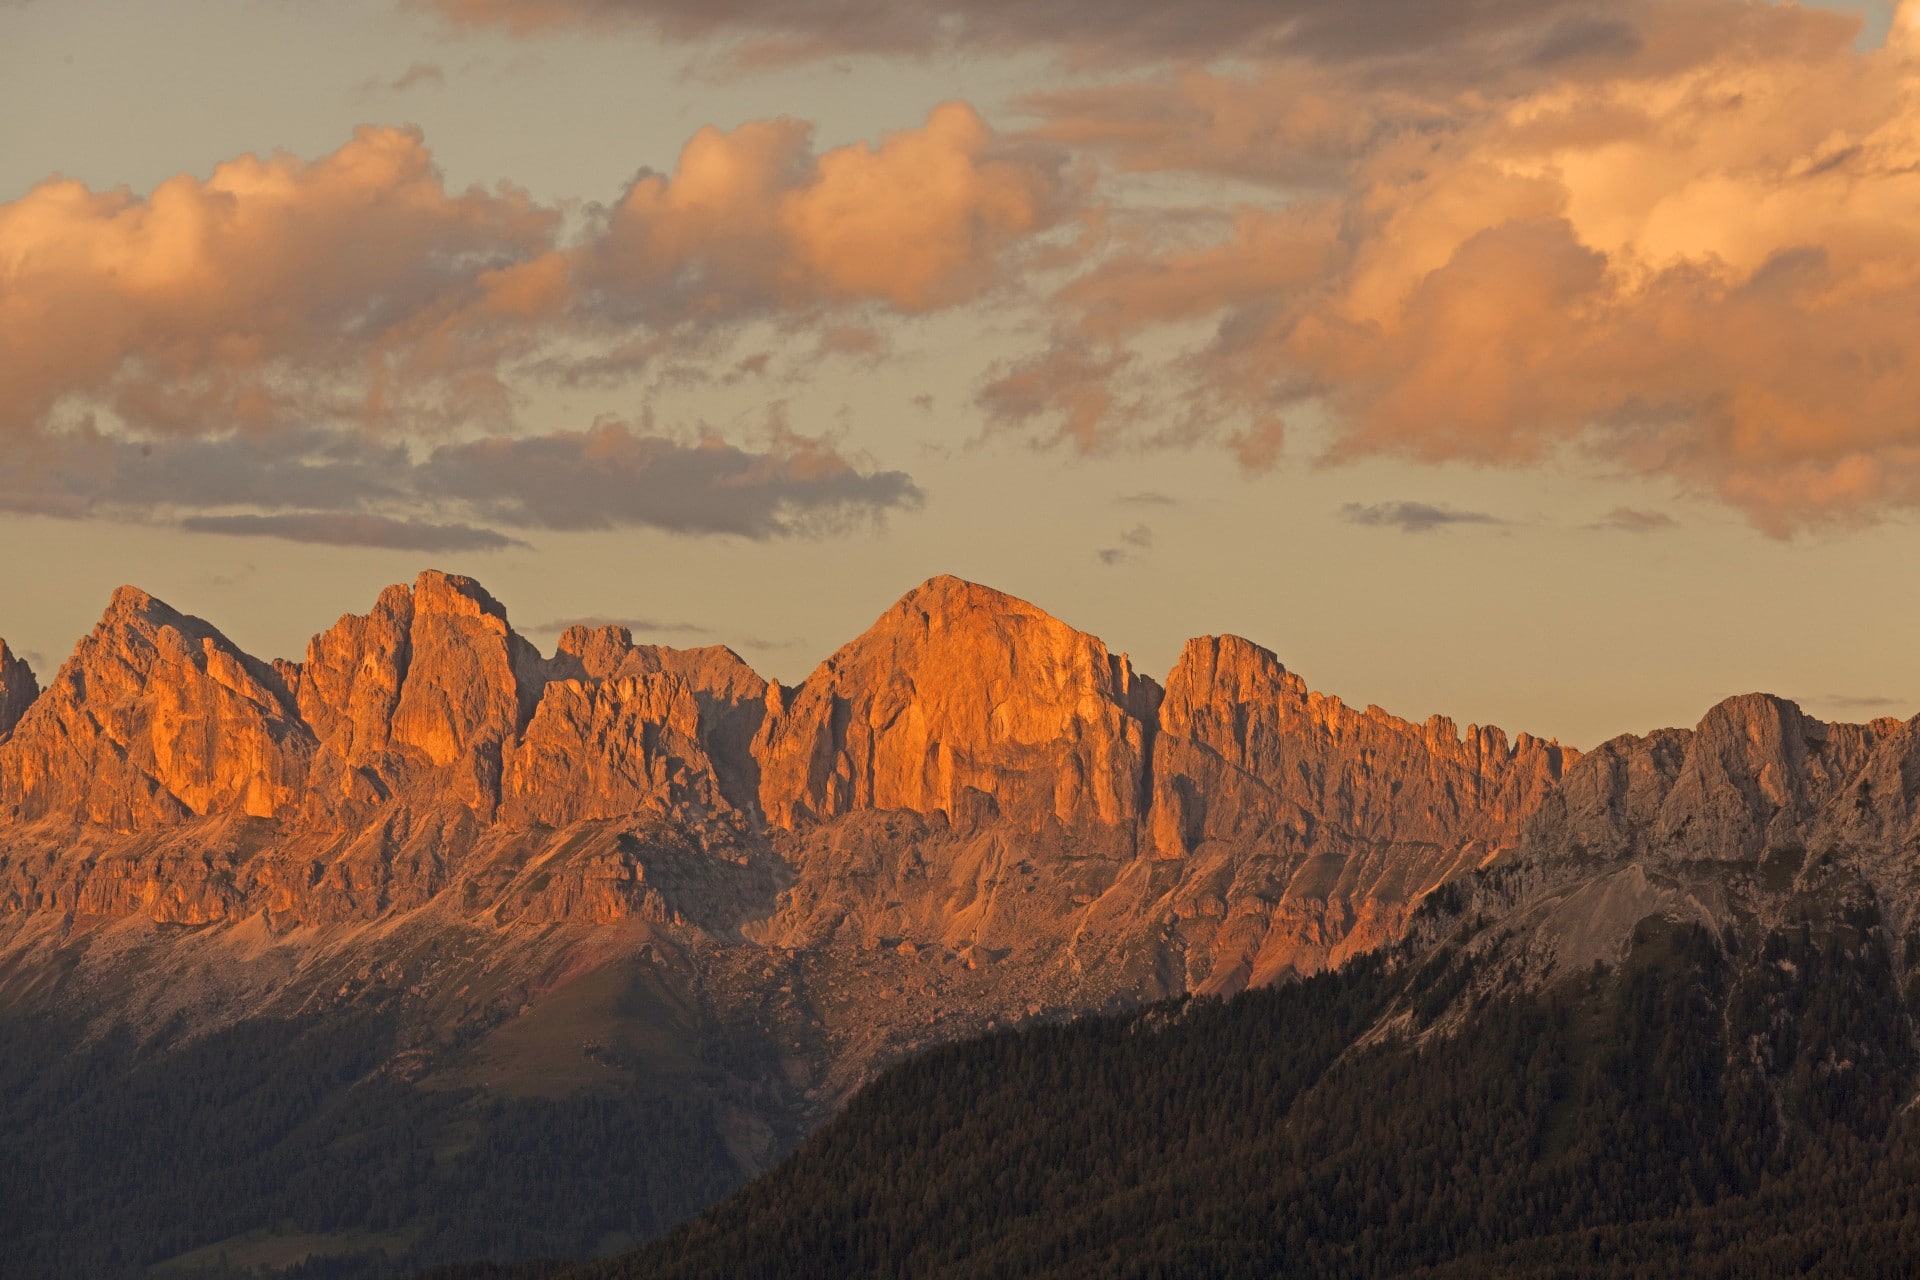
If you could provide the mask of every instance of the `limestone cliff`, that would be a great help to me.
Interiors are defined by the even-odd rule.
[[[241,653],[221,633],[199,619],[186,617],[134,588],[121,588],[97,627],[79,646],[45,693],[33,701],[0,750],[0,814],[24,823],[48,818],[127,832],[223,812],[270,818],[289,809],[301,791],[315,744],[274,671]]]
[[[754,743],[763,811],[775,826],[791,827],[865,810],[903,810],[972,821],[985,815],[1026,831],[1054,821],[1065,827],[1132,825],[1143,815],[1149,734],[1158,689],[1097,640],[1010,596],[943,576],[908,594],[863,635],[831,657],[781,703]]]
[[[1096,638],[1005,594],[947,577],[916,588],[793,689],[768,684],[729,649],[641,646],[620,626],[570,628],[547,659],[513,630],[502,605],[472,580],[430,571],[314,637],[302,659],[266,666],[242,655],[210,626],[127,589],[0,747],[0,947],[105,920],[204,928],[146,964],[209,964],[225,937],[265,937],[266,954],[340,951],[349,979],[309,958],[278,977],[289,1000],[340,999],[390,964],[398,936],[435,955],[454,937],[519,941],[524,964],[571,974],[634,946],[669,947],[685,983],[759,1028],[784,1020],[815,1040],[794,1068],[831,1097],[899,1049],[1020,1016],[1081,1010],[1191,990],[1222,991],[1321,968],[1398,936],[1425,893],[1509,848],[1574,756],[1550,743],[1435,720],[1416,725],[1311,692],[1269,652],[1232,636],[1192,641],[1163,689]],[[470,974],[461,989],[501,991],[499,974]]]
[[[4,640],[0,640],[0,741],[4,741],[39,693],[38,679],[28,663],[11,652]]]
[[[1189,980],[1201,989],[1229,991],[1291,972],[1310,972],[1396,937],[1422,895],[1512,843],[1520,823],[1551,793],[1573,752],[1524,734],[1511,744],[1499,729],[1470,726],[1463,737],[1444,717],[1415,724],[1313,692],[1269,651],[1230,635],[1190,640],[1170,677],[1159,713],[1151,809],[1152,847],[1160,857],[1185,859],[1191,867],[1176,908],[1197,943],[1189,952]]]

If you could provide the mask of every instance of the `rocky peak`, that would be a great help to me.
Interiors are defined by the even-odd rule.
[[[0,742],[7,738],[16,724],[39,694],[39,686],[35,674],[27,662],[13,654],[4,640],[0,640]]]
[[[1823,722],[1807,715],[1792,701],[1767,694],[1744,694],[1720,702],[1691,730],[1664,729],[1642,737],[1627,735],[1602,745],[1570,769],[1563,786],[1543,805],[1531,825],[1527,843],[1548,854],[1652,855],[1681,860],[1754,860],[1775,848],[1807,846],[1824,810],[1892,747],[1895,762],[1909,733],[1900,721],[1879,720],[1865,725]],[[1861,805],[1861,821],[1877,816],[1872,805]]]
[[[1313,692],[1268,650],[1236,636],[1208,637],[1189,641],[1168,680],[1155,747],[1153,844],[1162,857],[1184,856],[1204,841],[1254,838],[1297,849],[1404,842],[1455,850],[1467,842],[1494,848],[1513,839],[1518,821],[1555,785],[1570,751],[1524,734],[1511,746],[1500,729],[1470,726],[1463,737],[1445,716],[1413,724],[1371,706],[1358,712],[1337,698]]]
[[[613,675],[634,647],[630,630],[625,626],[614,624],[595,626],[576,624],[563,631],[556,646],[555,665],[557,672],[567,677],[603,680]]]
[[[962,816],[995,812],[1028,829],[1047,824],[1117,826],[1139,818],[1157,686],[1135,674],[1124,656],[1110,654],[1104,644],[1021,600],[945,575],[906,594],[863,635],[834,654],[792,692],[755,741],[762,805],[769,821],[781,827],[869,808]]]
[[[278,674],[240,651],[209,623],[180,613],[142,591],[126,586],[116,591],[94,631],[82,640],[44,695],[33,701],[0,751],[0,810],[27,821],[53,816],[126,830],[171,822],[195,815],[232,811],[267,817],[288,807],[302,783],[312,743]]]
[[[545,666],[534,647],[510,628],[504,607],[471,578],[428,570],[412,585],[386,588],[369,615],[348,615],[313,640],[295,678],[301,713],[321,741],[314,800],[324,813],[381,803],[398,792],[430,791],[487,814],[498,801],[503,756],[533,713],[546,682]]]

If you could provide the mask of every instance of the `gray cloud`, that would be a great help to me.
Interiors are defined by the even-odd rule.
[[[300,512],[293,513],[190,516],[181,520],[178,526],[189,532],[277,538],[295,542],[414,551],[441,552],[488,551],[528,547],[526,543],[491,530],[460,524],[437,524],[365,514]]]
[[[567,531],[649,527],[682,534],[730,534],[758,539],[826,534],[921,505],[923,493],[906,472],[877,470],[839,452],[829,440],[795,433],[775,414],[762,447],[745,447],[714,438],[678,438],[616,422],[602,422],[589,431],[476,439],[416,456],[406,444],[371,441],[359,433],[312,430],[275,435],[137,442],[89,429],[26,441],[0,477],[0,511],[70,518],[99,517],[222,533],[341,545],[436,551],[491,550],[526,544],[497,529]]]
[[[439,65],[415,61],[401,75],[389,82],[388,87],[393,92],[404,92],[413,88],[425,85],[439,86],[444,84],[446,78],[443,70]]]
[[[530,634],[557,635],[575,626],[594,628],[609,626],[623,627],[636,636],[665,636],[682,637],[703,642],[724,642],[737,648],[756,651],[776,651],[798,647],[801,642],[795,639],[774,640],[752,635],[740,636],[724,636],[713,628],[689,622],[665,621],[643,617],[613,617],[601,615],[590,615],[576,618],[551,620],[525,629]]]
[[[1340,518],[1349,523],[1371,527],[1393,528],[1405,533],[1424,533],[1455,525],[1500,525],[1507,522],[1488,513],[1472,511],[1461,511],[1420,502],[1401,501],[1375,504],[1347,503],[1340,510]]]
[[[1121,535],[1121,541],[1129,546],[1141,549],[1149,549],[1153,544],[1153,533],[1151,528],[1144,524],[1139,524],[1128,530]]]
[[[1590,529],[1645,533],[1665,531],[1679,527],[1679,522],[1671,516],[1661,512],[1624,507],[1617,507],[1602,518],[1585,527]]]
[[[526,628],[529,632],[537,634],[559,634],[577,626],[595,629],[610,626],[623,627],[636,634],[706,636],[715,634],[711,628],[687,622],[662,621],[644,617],[612,617],[600,615],[590,615],[581,617],[553,620]]]
[[[686,534],[732,534],[755,539],[834,531],[896,509],[918,509],[925,497],[908,474],[898,471],[863,471],[824,440],[776,428],[767,450],[755,453],[712,437],[688,442],[635,431],[621,422],[604,422],[589,431],[520,438],[500,437],[437,449],[422,466],[417,482],[427,495],[469,502],[492,520],[515,527],[575,531],[640,525]]]
[[[1829,694],[1815,698],[1810,698],[1805,701],[1844,712],[1890,712],[1904,710],[1912,705],[1910,700],[1886,695],[1852,695]]]
[[[1128,559],[1128,553],[1122,548],[1101,548],[1096,550],[1095,554],[1100,563],[1107,566],[1116,566]]]
[[[1170,495],[1155,491],[1142,491],[1119,496],[1114,500],[1121,505],[1169,507],[1181,505],[1180,500]]]
[[[374,76],[360,82],[355,95],[362,100],[384,94],[398,94],[425,86],[441,87],[446,83],[445,71],[437,64],[415,61],[400,75],[388,78]]]
[[[1306,57],[1326,62],[1363,63],[1416,58],[1429,67],[1462,75],[1493,64],[1627,55],[1639,47],[1632,19],[1643,0],[1618,0],[1610,17],[1598,20],[1585,0],[1479,0],[1467,6],[1425,0],[1194,0],[1175,6],[1160,0],[1061,0],[1047,4],[1011,4],[998,0],[747,0],[717,5],[701,0],[425,0],[453,24],[499,26],[524,34],[555,27],[634,27],[672,40],[724,42],[739,65],[834,57],[850,53],[927,53],[1045,48],[1076,62],[1168,62],[1221,55]]]

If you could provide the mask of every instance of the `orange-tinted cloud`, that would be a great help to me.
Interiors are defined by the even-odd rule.
[[[522,344],[522,334],[509,324],[558,229],[558,216],[512,189],[448,191],[416,131],[368,127],[333,154],[311,163],[283,154],[243,157],[219,166],[208,180],[177,176],[143,197],[123,189],[98,193],[73,180],[49,180],[0,210],[0,429],[45,425],[63,399],[109,407],[133,429],[165,433],[276,429],[322,416],[384,421],[410,412],[497,423],[507,400],[495,367]]]
[[[673,175],[643,174],[625,193],[580,261],[609,314],[650,318],[700,318],[870,300],[907,312],[923,312],[975,297],[997,281],[1007,249],[1062,218],[1071,192],[1055,153],[1010,148],[964,103],[936,106],[922,127],[886,135],[876,147],[859,144],[813,153],[810,126],[790,118],[755,122],[733,130],[703,129],[685,146]]]
[[[1104,146],[1127,166],[1205,169],[1276,184],[1274,201],[1245,208],[1229,233],[1199,246],[1128,242],[1062,290],[1063,342],[1000,380],[1051,390],[1009,407],[986,401],[1006,421],[1049,412],[1068,438],[1092,448],[1137,431],[1141,417],[1089,411],[1111,380],[1049,376],[1050,370],[1119,367],[1144,338],[1204,325],[1212,335],[1181,358],[1155,420],[1204,424],[1221,441],[1290,416],[1332,425],[1331,461],[1387,453],[1434,461],[1527,464],[1568,449],[1589,451],[1603,468],[1668,477],[1720,496],[1775,534],[1920,503],[1920,222],[1920,6],[1908,4],[1887,49],[1857,51],[1853,23],[1831,14],[1715,0],[1688,0],[1644,13],[1632,47],[1565,73],[1531,75],[1497,93],[1446,91],[1383,104],[1359,139],[1332,129],[1310,174],[1284,162],[1289,130],[1248,133],[1253,108],[1299,87],[1256,77],[1241,85],[1205,76],[1052,100],[1062,113],[1042,132]],[[1103,112],[1119,121],[1102,136],[1093,121]]]
[[[1061,218],[1074,195],[1052,150],[1005,144],[968,106],[936,107],[923,126],[815,154],[806,125],[785,118],[695,134],[673,175],[643,174],[604,218],[566,242],[559,213],[509,186],[449,191],[418,130],[364,127],[341,149],[312,163],[284,154],[239,157],[206,178],[175,177],[144,196],[54,179],[0,209],[0,431],[37,431],[97,411],[134,434],[218,434],[342,420],[375,427],[506,430],[512,423],[514,369],[591,381],[598,371],[621,377],[662,349],[662,336],[785,311],[833,325],[832,310],[845,304],[920,313],[975,297],[1004,278],[1017,247]]]

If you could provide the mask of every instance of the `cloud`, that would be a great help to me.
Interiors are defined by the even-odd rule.
[[[406,71],[389,83],[388,88],[393,92],[400,93],[416,87],[427,85],[440,86],[445,83],[445,73],[439,65],[415,61]]]
[[[697,636],[709,636],[715,633],[709,628],[701,625],[684,622],[663,621],[644,617],[613,617],[594,615],[582,617],[554,620],[527,628],[534,634],[559,634],[575,627],[597,629],[610,626],[623,627],[634,633]]]
[[[1886,708],[1904,705],[1906,700],[1884,695],[1845,695],[1829,694],[1820,700],[1830,705],[1850,708],[1865,709]]]
[[[1156,491],[1141,491],[1118,496],[1114,501],[1123,505],[1168,507],[1181,505],[1180,500],[1170,495]]]
[[[823,439],[799,435],[775,422],[765,449],[753,452],[713,437],[688,441],[659,436],[610,419],[584,432],[521,438],[500,437],[437,448],[422,465],[417,484],[429,496],[468,503],[492,520],[512,527],[575,531],[642,525],[682,534],[732,534],[756,540],[841,529],[895,510],[917,510],[925,496],[904,471],[864,471]]]
[[[761,442],[749,448],[710,436],[680,437],[609,420],[583,432],[484,437],[427,449],[349,432],[311,430],[271,436],[138,442],[88,429],[34,440],[0,475],[0,511],[176,524],[190,530],[408,550],[490,550],[526,544],[496,529],[570,531],[647,527],[682,534],[730,534],[755,539],[823,535],[919,507],[924,494],[905,472],[876,470],[822,438],[796,433],[775,414]]]
[[[1589,460],[1598,471],[1658,478],[1733,505],[1769,534],[1864,521],[1920,501],[1920,218],[1920,5],[1908,4],[1885,49],[1858,50],[1853,18],[1801,7],[1682,0],[1620,9],[1632,32],[1567,20],[1513,72],[1470,92],[1445,82],[1390,85],[1327,65],[1141,79],[1043,99],[1042,135],[1103,150],[1123,167],[1227,173],[1273,189],[1212,235],[1164,218],[1124,225],[1054,299],[1054,340],[992,382],[981,402],[996,426],[1086,450],[1211,440],[1256,469],[1276,463],[1290,417],[1328,425],[1315,450],[1324,463],[1378,456],[1525,467],[1555,456]]]
[[[384,430],[511,427],[518,371],[583,382],[630,376],[662,352],[697,345],[702,331],[774,314],[823,325],[828,341],[852,341],[836,306],[923,313],[971,299],[1003,282],[1021,246],[1065,217],[1080,197],[1056,148],[1002,139],[967,105],[936,106],[923,126],[816,153],[806,124],[786,118],[696,132],[671,176],[644,171],[614,204],[565,237],[561,212],[508,185],[449,190],[418,130],[363,127],[340,149],[311,163],[283,153],[227,161],[205,180],[182,174],[144,195],[52,179],[0,209],[0,434],[43,431],[97,412],[134,435],[218,435],[347,422]]]
[[[600,315],[619,320],[710,320],[838,303],[878,302],[911,314],[973,299],[1001,279],[1008,249],[1057,223],[1078,200],[1058,149],[1002,141],[970,106],[953,102],[934,107],[923,127],[889,133],[875,146],[857,144],[815,153],[808,124],[787,118],[752,122],[730,131],[703,128],[687,143],[671,176],[644,171],[628,188],[578,256],[577,268]]]
[[[1136,559],[1151,548],[1154,540],[1152,528],[1143,523],[1134,526],[1119,535],[1120,546],[1095,549],[1095,555],[1101,564],[1111,567]]]
[[[361,514],[298,512],[262,515],[189,516],[180,521],[180,527],[189,532],[277,538],[297,542],[410,551],[443,552],[490,551],[524,547],[528,544],[493,531],[460,524],[436,524]]]
[[[633,29],[670,40],[720,43],[740,66],[858,54],[1010,53],[1040,48],[1081,63],[1190,61],[1218,56],[1266,57],[1297,56],[1325,62],[1457,65],[1463,74],[1507,63],[1618,55],[1635,47],[1633,26],[1622,18],[1594,19],[1591,6],[1568,0],[1485,0],[1470,6],[1436,6],[1424,0],[1372,0],[1364,5],[1332,0],[1194,0],[1175,6],[1160,0],[1061,0],[1048,4],[1010,4],[1000,0],[747,0],[718,6],[690,0],[419,0],[454,24],[498,26],[523,36],[557,28]]]
[[[1460,511],[1420,502],[1401,501],[1375,504],[1346,503],[1340,509],[1340,517],[1344,522],[1371,527],[1392,528],[1404,533],[1419,534],[1456,525],[1500,525],[1506,522],[1488,513],[1472,511]]]
[[[1623,507],[1616,507],[1605,516],[1586,527],[1596,530],[1611,530],[1638,533],[1661,532],[1679,527],[1677,521],[1667,513]]]
[[[75,180],[53,179],[0,206],[0,349],[0,434],[38,429],[62,406],[106,409],[132,429],[158,435],[280,430],[320,419],[501,421],[510,399],[495,373],[500,362],[523,348],[522,320],[553,303],[555,214],[514,189],[448,191],[416,131],[362,127],[341,149],[311,164],[281,153],[226,162],[205,181],[183,174],[142,197],[124,189],[97,193]]]
[[[355,95],[363,100],[381,94],[399,94],[425,86],[442,87],[447,79],[444,70],[437,64],[415,61],[401,74],[392,78],[370,77],[359,85]]]
[[[639,375],[732,383],[770,373],[771,352],[729,352],[740,325],[770,319],[783,332],[817,331],[819,350],[870,359],[885,348],[880,319],[953,306],[1007,284],[1032,241],[1074,210],[1083,194],[1055,147],[1004,139],[961,103],[873,143],[815,150],[807,125],[786,118],[696,133],[671,174],[643,172],[614,204],[572,219],[509,185],[450,190],[417,129],[360,128],[341,149],[311,162],[282,153],[230,160],[204,179],[183,174],[145,195],[51,180],[0,207],[0,437],[10,464],[0,475],[0,510],[151,521],[349,545],[502,546],[509,530],[649,528],[760,539],[825,533],[919,505],[924,495],[905,472],[880,469],[781,424],[751,445],[606,422],[587,431],[524,433],[515,416],[526,381],[581,389],[615,385]]]
[[[697,641],[714,639],[721,634],[712,627],[687,622],[664,621],[643,617],[614,617],[591,615],[577,618],[553,620],[526,629],[533,634],[557,635],[575,626],[594,628],[609,626],[623,627],[634,635],[683,637]],[[751,651],[777,651],[797,647],[802,642],[794,639],[776,640],[750,635],[726,638],[725,643]]]

